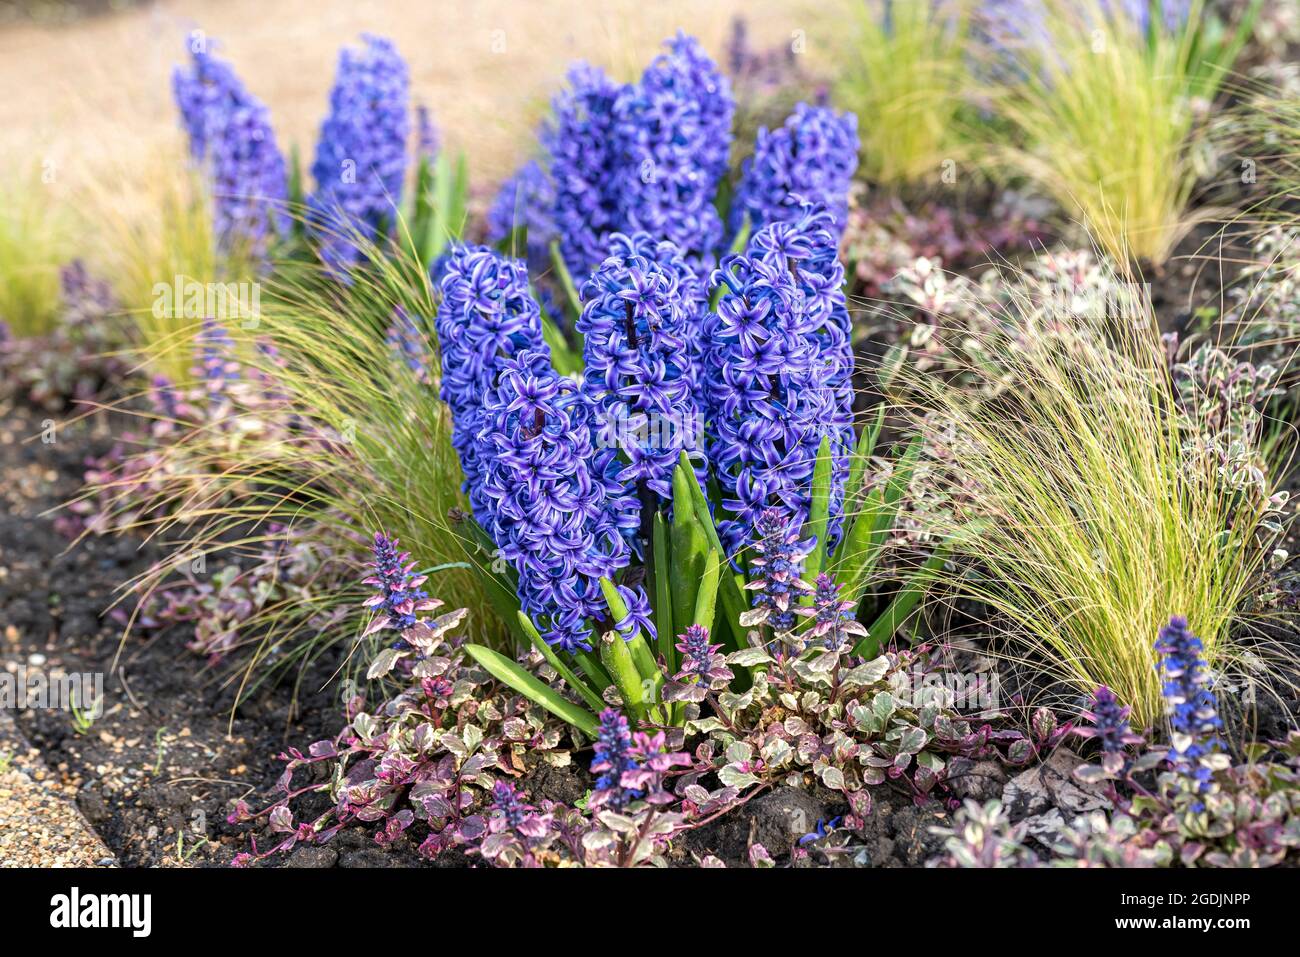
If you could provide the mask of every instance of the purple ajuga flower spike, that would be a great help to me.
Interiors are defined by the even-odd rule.
[[[856,117],[852,113],[837,114],[829,108],[800,103],[784,125],[774,130],[761,128],[757,135],[754,155],[743,164],[741,179],[731,209],[731,231],[736,234],[747,216],[753,233],[768,223],[802,218],[804,201],[824,205],[833,219],[833,233],[837,241],[847,221],[848,193],[857,164],[858,144]]]
[[[518,228],[525,228],[527,246],[526,253],[529,264],[535,268],[543,268],[548,261],[550,243],[556,234],[554,219],[555,193],[550,177],[536,161],[530,160],[521,166],[500,188],[487,214],[488,240],[494,244],[504,241]]]
[[[423,327],[406,310],[399,306],[394,311],[393,317],[386,334],[386,340],[393,353],[411,372],[420,383],[428,384],[430,380],[429,367],[430,358]]]
[[[477,457],[481,470],[479,493],[486,530],[498,547],[502,558],[513,563],[518,573],[518,595],[524,612],[537,621],[546,641],[567,651],[590,650],[590,619],[603,619],[608,612],[598,582],[628,564],[632,552],[629,544],[640,522],[637,500],[617,477],[621,468],[612,449],[597,449],[594,437],[597,409],[577,383],[554,372],[544,354],[526,351],[505,363],[496,386],[485,398],[479,423]],[[643,599],[633,595],[629,605],[641,609]]]
[[[360,252],[353,238],[354,232],[371,241],[392,223],[401,198],[406,168],[409,131],[409,82],[407,66],[390,40],[365,34],[361,49],[344,48],[340,54],[337,73],[330,97],[330,111],[322,126],[312,170],[318,189],[309,202],[320,241],[322,260],[333,269],[344,269],[358,260]]]
[[[694,678],[706,689],[731,680],[733,673],[727,668],[722,654],[723,644],[710,644],[710,634],[707,627],[691,624],[680,636],[676,648],[682,655],[680,669],[673,677],[676,682],[686,682]],[[693,700],[701,700],[703,696],[702,690]],[[678,697],[688,697],[679,693]]]
[[[625,88],[613,82],[598,68],[580,63],[569,69],[567,88],[552,101],[553,117],[543,128],[541,139],[549,158],[549,173],[554,191],[553,221],[567,269],[576,277],[584,277],[605,258],[604,236],[621,228],[615,183],[620,151],[615,131],[614,104]]]
[[[479,409],[495,383],[505,360],[523,353],[532,354],[540,365],[549,368],[549,354],[543,340],[539,308],[529,292],[527,269],[522,262],[501,256],[488,247],[454,246],[444,265],[440,286],[443,296],[434,322],[441,349],[442,376],[439,394],[452,412],[452,441],[461,461],[475,518],[487,530],[491,522],[478,489],[481,470],[477,448]]]
[[[582,287],[583,312],[576,326],[584,341],[584,387],[599,405],[601,416],[600,444],[621,449],[628,460],[618,477],[629,484],[641,482],[664,499],[671,499],[671,475],[682,451],[693,453],[699,449],[700,415],[697,407],[693,360],[698,349],[699,303],[696,284],[682,284],[680,277],[687,269],[670,244],[655,245],[645,233],[631,237],[615,234],[611,239],[611,254]],[[638,254],[638,250],[653,251],[655,260]]]
[[[191,158],[208,172],[213,198],[214,227],[219,247],[227,251],[235,248],[261,256],[272,233],[284,235],[290,230],[285,207],[287,196],[287,175],[285,161],[278,147],[267,109],[245,89],[229,64],[211,55],[203,44],[191,46],[191,62],[185,67],[177,67],[173,73],[173,92],[189,142]]]
[[[240,377],[240,366],[234,358],[234,342],[222,324],[211,318],[203,319],[197,338],[197,365],[193,372],[202,382],[208,397],[214,398],[223,394],[229,384]]]
[[[813,605],[796,608],[797,615],[814,619],[806,634],[809,639],[821,639],[825,648],[832,652],[842,650],[851,644],[853,638],[867,634],[866,628],[854,619],[854,603],[841,599],[839,586],[829,574],[822,572],[817,577],[813,593]]]
[[[387,627],[403,633],[419,621],[417,613],[436,607],[436,603],[421,587],[428,577],[414,572],[415,565],[408,553],[398,551],[398,541],[377,531],[373,543],[373,560],[367,565],[374,571],[362,583],[376,587],[376,593],[365,601],[363,607],[376,609],[376,615],[366,631],[366,636]]]
[[[638,84],[625,88],[615,104],[615,131],[620,151],[613,181],[616,198],[618,228],[630,231],[639,230],[674,243],[703,276],[712,266],[714,252],[722,240],[723,227],[713,202],[720,180],[727,168],[734,102],[728,82],[694,39],[680,33],[648,67]]]
[[[1174,615],[1160,632],[1154,647],[1161,657],[1157,667],[1164,679],[1163,694],[1170,709],[1169,719],[1172,736],[1172,745],[1169,757],[1174,770],[1188,781],[1190,788],[1198,794],[1207,794],[1213,790],[1214,756],[1223,749],[1218,733],[1223,726],[1217,712],[1217,700],[1208,687],[1209,677],[1202,655],[1203,643],[1191,632],[1186,617]]]
[[[745,255],[726,256],[713,278],[722,291],[716,310],[704,322],[706,402],[706,451],[722,493],[722,505],[735,517],[719,521],[719,532],[729,556],[735,556],[765,508],[785,509],[797,528],[806,520],[817,453],[823,436],[830,436],[833,458],[830,545],[837,539],[842,521],[843,488],[851,445],[852,355],[847,336],[847,311],[843,308],[842,273],[815,208],[797,223],[772,223],[755,234]]]
[[[433,122],[431,112],[425,104],[421,103],[416,106],[416,151],[417,159],[431,164],[435,162],[440,148],[440,140],[437,128]]]
[[[793,630],[796,618],[795,607],[803,596],[813,590],[801,578],[803,561],[816,543],[811,539],[799,539],[798,524],[792,524],[787,515],[775,509],[767,509],[761,513],[755,525],[750,566],[753,578],[745,587],[755,591],[754,608],[741,619],[744,625],[768,624],[777,636],[789,636]]]
[[[616,810],[624,807],[640,794],[623,786],[622,779],[624,774],[635,769],[636,764],[632,756],[633,741],[626,717],[618,709],[608,708],[601,712],[598,734],[594,747],[594,759],[590,769],[597,778],[588,806],[592,808],[607,808]]]
[[[1109,687],[1102,685],[1093,694],[1089,710],[1082,712],[1082,717],[1091,723],[1091,727],[1081,726],[1075,729],[1075,734],[1080,737],[1097,739],[1104,754],[1123,755],[1128,746],[1141,743],[1143,738],[1132,731],[1129,719],[1131,707],[1122,706],[1114,693]]]

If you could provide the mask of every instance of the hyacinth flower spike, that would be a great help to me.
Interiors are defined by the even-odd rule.
[[[178,67],[173,74],[173,93],[189,143],[191,159],[209,175],[213,200],[214,226],[220,250],[262,256],[273,235],[286,236],[290,230],[286,207],[288,178],[286,164],[276,142],[268,111],[242,84],[230,65],[209,53],[209,43],[196,40],[191,47],[191,63],[185,68]]]
[[[322,125],[312,170],[318,188],[308,201],[323,263],[341,275],[363,255],[357,240],[373,241],[395,222],[406,172],[409,131],[409,81],[407,65],[390,40],[365,34],[360,49],[345,48],[341,51],[328,114]]]

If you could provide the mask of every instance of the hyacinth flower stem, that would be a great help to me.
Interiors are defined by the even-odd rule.
[[[569,687],[579,694],[589,707],[598,712],[606,706],[599,694],[573,672],[543,639],[527,615],[520,611],[517,616],[522,629],[533,645],[542,655],[550,666],[563,678]]]
[[[740,617],[750,607],[744,591],[744,578],[739,572],[727,571],[721,577],[719,589],[733,647],[737,651],[746,647],[745,629],[738,625]],[[705,533],[709,545],[721,555],[728,555],[722,545],[703,490],[684,450],[680,458],[678,469],[684,473],[685,484],[690,493],[696,520]]]
[[[624,642],[615,630],[616,643],[624,646],[628,662],[632,665],[639,700],[649,707],[659,700],[664,676],[639,628],[629,639]],[[618,624],[628,617],[628,608],[611,579],[601,578],[600,583],[602,591],[610,610],[614,624]],[[607,657],[608,642],[602,640],[601,659],[623,692],[622,680],[629,680],[631,676],[625,672],[621,674],[615,672]],[[611,656],[617,667],[622,668],[624,659],[622,651],[615,651]],[[656,706],[654,714],[656,720],[663,721],[663,716]]]
[[[571,274],[565,262],[560,249],[560,241],[558,237],[550,243],[550,252],[552,264],[564,293],[571,317],[575,319],[582,314],[581,300]]]
[[[653,566],[652,571],[655,601],[655,622],[658,635],[658,653],[665,663],[667,672],[671,674],[676,673],[676,652],[672,636],[676,634],[673,626],[674,622],[670,581],[668,550],[669,546],[667,525],[661,512],[656,512],[652,534],[653,544]]]

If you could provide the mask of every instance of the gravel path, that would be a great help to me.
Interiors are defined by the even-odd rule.
[[[10,714],[0,710],[0,867],[73,867],[116,866],[116,859],[80,813],[75,802],[76,786],[62,774],[48,769],[35,748],[31,748],[18,731]]]

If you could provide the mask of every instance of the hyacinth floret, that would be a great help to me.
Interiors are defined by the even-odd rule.
[[[739,232],[747,216],[753,233],[768,223],[801,218],[803,201],[824,205],[833,217],[834,235],[838,241],[847,221],[849,189],[857,166],[858,150],[857,121],[853,113],[838,114],[830,108],[799,103],[782,126],[772,130],[761,128],[757,134],[754,155],[743,163],[741,179],[731,209],[731,231],[733,235]]]
[[[753,601],[756,614],[745,617],[746,624],[768,624],[778,636],[788,635],[794,630],[797,606],[801,598],[813,590],[801,577],[803,561],[815,545],[814,539],[800,539],[798,525],[791,522],[788,515],[776,509],[765,509],[755,524],[750,564],[752,579],[745,587],[756,592]]]
[[[799,222],[770,224],[754,235],[745,254],[726,256],[712,279],[722,289],[716,311],[706,316],[703,334],[707,456],[723,493],[722,505],[735,517],[719,521],[719,531],[728,554],[734,557],[765,508],[787,509],[797,526],[806,520],[817,453],[823,437],[830,436],[833,460],[829,545],[837,540],[842,520],[843,487],[851,444],[852,360],[842,293],[836,285],[843,273],[827,252],[825,230],[818,226],[825,214],[812,208]]]
[[[373,559],[367,565],[373,571],[362,583],[376,587],[376,593],[364,602],[363,607],[375,609],[376,614],[366,631],[367,635],[387,627],[403,633],[419,621],[418,613],[436,607],[436,603],[421,587],[428,577],[414,572],[415,564],[408,553],[399,551],[398,540],[376,531],[372,545]]]
[[[614,450],[595,447],[597,408],[578,384],[555,373],[543,353],[525,352],[505,362],[496,387],[488,393],[481,411],[476,455],[481,469],[478,493],[488,532],[504,559],[513,563],[518,573],[518,595],[524,612],[538,622],[546,642],[567,651],[590,650],[590,619],[603,620],[607,611],[598,581],[630,563],[635,532],[640,523],[637,499],[617,477],[621,469]],[[630,607],[643,608],[641,596],[627,594]]]
[[[214,227],[219,247],[227,252],[234,247],[257,256],[264,252],[271,233],[286,235],[289,225],[285,204],[287,199],[287,171],[265,106],[247,91],[229,64],[209,54],[206,43],[191,45],[191,62],[173,71],[173,92],[188,138],[191,158],[208,172],[213,198]]]
[[[605,257],[605,235],[620,228],[617,194],[614,187],[620,152],[615,131],[614,105],[624,89],[596,67],[579,62],[568,71],[567,86],[552,102],[552,119],[543,127],[541,139],[548,156],[548,171],[554,191],[553,223],[560,240],[561,253],[570,273],[579,278],[587,276]]]
[[[496,383],[505,360],[524,353],[534,354],[538,363],[549,368],[549,355],[543,340],[540,309],[529,291],[527,268],[522,262],[502,256],[488,247],[455,245],[444,264],[441,284],[442,299],[434,322],[441,350],[441,396],[452,412],[452,443],[459,456],[475,517],[485,529],[491,524],[479,491],[481,469],[477,448],[480,409],[484,399]]]
[[[392,223],[401,199],[410,133],[408,67],[390,40],[366,34],[360,49],[342,48],[330,101],[330,111],[323,122],[312,170],[318,189],[309,202],[320,240],[322,260],[337,270],[352,265],[360,256],[356,234],[370,242]]]
[[[576,326],[584,341],[584,385],[601,410],[600,444],[620,448],[628,461],[618,477],[628,483],[642,482],[665,500],[671,498],[671,474],[682,452],[698,453],[700,425],[692,358],[698,347],[697,335],[699,307],[695,285],[682,286],[679,270],[686,268],[669,243],[655,245],[645,233],[631,237],[615,234],[611,239],[611,254],[582,287],[583,312]],[[657,259],[646,258],[635,251],[652,247]]]
[[[721,243],[723,227],[713,202],[721,178],[727,167],[734,102],[728,82],[695,39],[679,33],[647,68],[638,84],[625,88],[615,104],[615,130],[619,152],[613,183],[619,228],[644,231],[660,239],[671,240],[704,275],[711,268],[713,252]]]
[[[1172,741],[1170,760],[1175,772],[1185,778],[1195,793],[1206,794],[1213,790],[1214,762],[1209,758],[1223,750],[1219,734],[1223,724],[1218,716],[1216,696],[1208,687],[1209,677],[1203,657],[1203,644],[1190,630],[1186,617],[1174,615],[1160,632],[1154,647],[1161,657],[1157,667],[1164,680],[1162,692],[1168,706]]]

